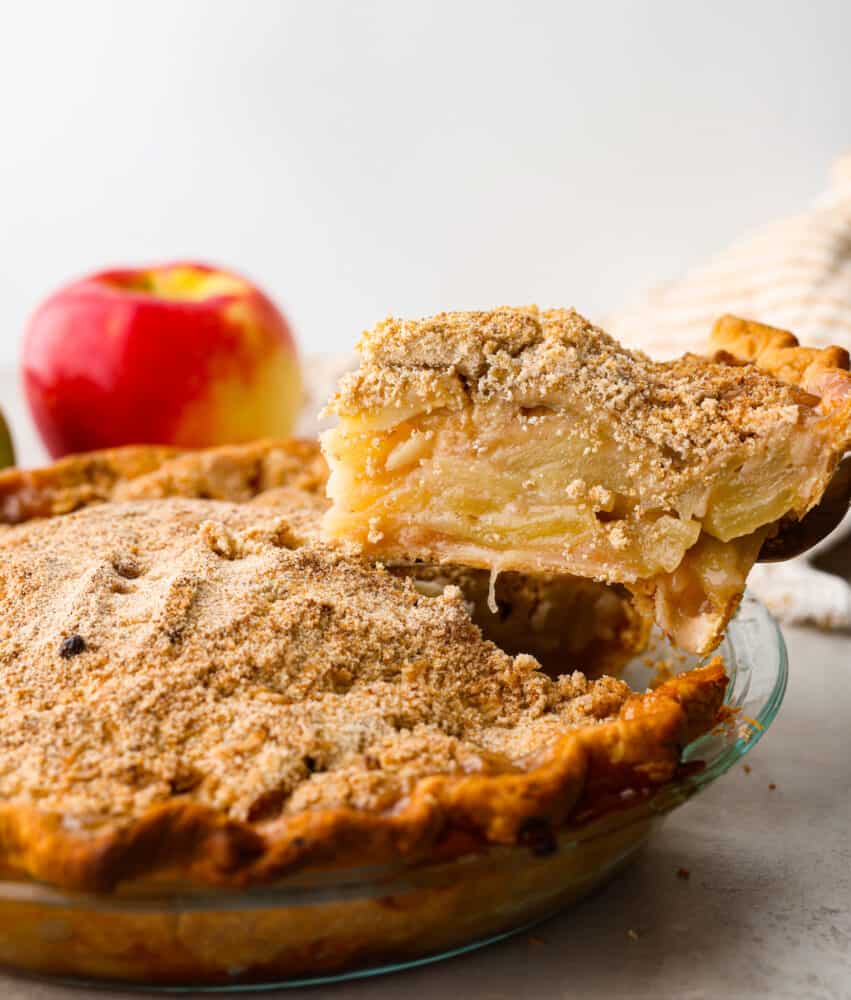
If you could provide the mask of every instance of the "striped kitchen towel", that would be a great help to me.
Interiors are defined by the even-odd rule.
[[[744,236],[704,266],[649,292],[636,302],[610,316],[602,326],[626,344],[661,358],[672,357],[687,351],[703,352],[712,323],[723,313],[732,313],[793,331],[804,344],[815,346],[839,345],[851,350],[851,152],[834,163],[830,187],[808,210]],[[779,617],[789,622],[811,622],[827,628],[851,628],[851,586],[846,580],[813,568],[811,559],[851,534],[851,515],[835,530],[834,534],[805,556],[784,564],[757,566],[750,580],[751,587]],[[851,565],[846,576],[851,580]]]

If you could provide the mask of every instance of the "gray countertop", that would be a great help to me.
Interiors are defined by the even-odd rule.
[[[553,1000],[572,997],[641,1000],[698,1000],[721,997],[803,1000],[845,1000],[851,996],[851,682],[851,637],[787,628],[790,663],[790,685],[778,719],[749,757],[750,774],[740,766],[674,814],[634,865],[596,895],[533,931],[463,957],[394,975],[307,990],[272,992],[271,996],[373,1000],[410,996],[423,1000],[470,997],[482,1000]],[[63,987],[0,976],[0,995],[8,1000],[44,1000],[81,994]],[[101,997],[132,997],[131,993],[104,992]],[[691,872],[688,881],[676,876],[680,866]]]

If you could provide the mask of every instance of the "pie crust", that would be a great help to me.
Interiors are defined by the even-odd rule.
[[[344,378],[330,408],[340,417],[339,426],[323,435],[323,446],[331,468],[328,492],[333,504],[323,523],[324,537],[354,541],[369,557],[414,559],[534,575],[567,573],[625,585],[680,647],[702,655],[715,647],[740,600],[747,575],[763,543],[784,519],[801,517],[818,502],[851,439],[851,384],[847,354],[838,348],[815,350],[799,346],[792,334],[730,317],[721,318],[712,336],[713,358],[690,355],[664,364],[624,348],[573,311],[502,308],[484,313],[446,313],[421,321],[385,320],[361,339],[361,369]]]
[[[0,523],[15,524],[37,517],[55,516],[108,500],[152,499],[173,496],[205,498],[243,502],[275,488],[290,488],[322,496],[327,478],[327,467],[315,442],[297,439],[277,439],[189,451],[160,446],[128,446],[69,456],[43,468],[31,469],[10,468],[0,471]]]
[[[681,675],[646,694],[635,694],[612,677],[591,682],[579,673],[552,680],[529,655],[510,656],[481,638],[456,587],[431,597],[340,547],[318,543],[279,505],[168,497],[156,500],[105,500],[60,517],[41,518],[6,528],[0,536],[0,659],[4,681],[0,695],[0,865],[6,875],[26,875],[69,889],[101,892],[162,879],[222,887],[272,883],[297,869],[430,860],[473,852],[487,845],[549,844],[556,832],[624,807],[624,793],[639,802],[679,774],[681,747],[719,722],[726,677],[720,662]]]

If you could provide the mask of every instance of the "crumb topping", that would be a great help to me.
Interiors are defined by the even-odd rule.
[[[305,809],[341,805],[380,811],[398,801],[418,778],[435,773],[503,772],[520,768],[566,730],[615,716],[630,691],[611,677],[592,683],[578,673],[550,680],[529,655],[511,657],[480,637],[457,587],[447,587],[440,596],[424,597],[411,584],[355,558],[348,550],[321,545],[268,496],[262,504],[242,505],[203,499],[108,502],[61,517],[10,527],[0,536],[0,799],[55,811],[80,824],[141,815],[149,806],[182,796],[218,809],[237,819],[263,820]]]
[[[525,409],[542,406],[571,413],[581,411],[633,442],[637,437],[659,449],[661,464],[675,468],[685,463],[710,460],[731,448],[800,422],[803,412],[814,409],[819,399],[750,365],[732,364],[689,355],[671,362],[655,362],[641,352],[628,350],[571,309],[503,308],[487,312],[445,313],[419,321],[388,318],[363,335],[360,344],[362,367],[344,378],[331,408],[342,416],[425,402],[430,408],[502,401]]]

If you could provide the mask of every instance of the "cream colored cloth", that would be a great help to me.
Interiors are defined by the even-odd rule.
[[[621,341],[662,359],[690,351],[703,352],[712,324],[721,313],[733,313],[793,331],[802,343],[814,346],[841,345],[851,350],[851,152],[834,164],[830,188],[806,211],[745,236],[704,266],[652,291],[607,319],[602,326]],[[851,532],[850,515],[826,542],[805,557],[784,564],[756,566],[749,585],[780,618],[789,622],[812,622],[827,628],[851,627],[851,586],[839,577],[818,571],[809,564],[815,554]]]

